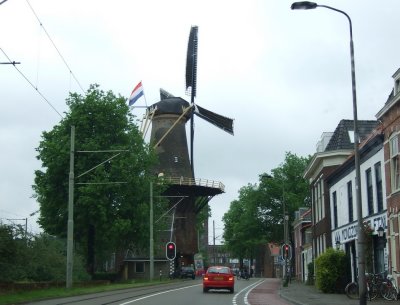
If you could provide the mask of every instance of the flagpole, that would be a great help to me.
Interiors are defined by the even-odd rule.
[[[146,104],[145,108],[147,108],[147,101],[145,96],[143,83],[141,80],[143,91],[143,95],[145,102],[145,106]]]

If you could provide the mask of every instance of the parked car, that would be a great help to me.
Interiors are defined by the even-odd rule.
[[[193,267],[186,266],[181,268],[181,272],[180,277],[183,278],[192,278],[194,281],[195,277],[195,272]]]
[[[212,266],[208,268],[206,273],[203,278],[203,292],[207,292],[211,289],[226,289],[233,293],[234,291],[235,277],[232,271],[229,267],[221,266]]]

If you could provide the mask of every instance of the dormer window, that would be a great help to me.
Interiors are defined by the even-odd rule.
[[[348,130],[348,134],[350,141],[350,143],[354,143],[354,131],[352,130]]]

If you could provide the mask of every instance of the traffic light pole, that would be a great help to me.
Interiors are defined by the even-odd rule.
[[[150,246],[149,244],[150,251],[149,255],[150,261],[150,266],[149,270],[150,274],[150,281],[152,281],[154,277],[154,245],[153,226],[153,183],[151,180],[150,185],[150,226]]]

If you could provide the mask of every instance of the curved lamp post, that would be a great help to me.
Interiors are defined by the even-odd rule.
[[[349,22],[350,34],[350,45],[351,67],[352,89],[354,123],[354,153],[356,176],[355,180],[356,194],[356,200],[358,223],[358,237],[357,241],[358,253],[358,278],[360,301],[360,305],[366,305],[366,294],[365,271],[365,238],[363,230],[363,220],[362,211],[361,194],[360,171],[359,140],[357,112],[356,85],[355,76],[354,49],[352,31],[352,23],[348,14],[342,11],[332,7],[324,5],[318,5],[317,3],[306,1],[302,1],[300,2],[296,2],[291,5],[291,10],[295,10],[304,9],[302,10],[314,9],[318,7],[326,8],[340,13],[346,16]]]

